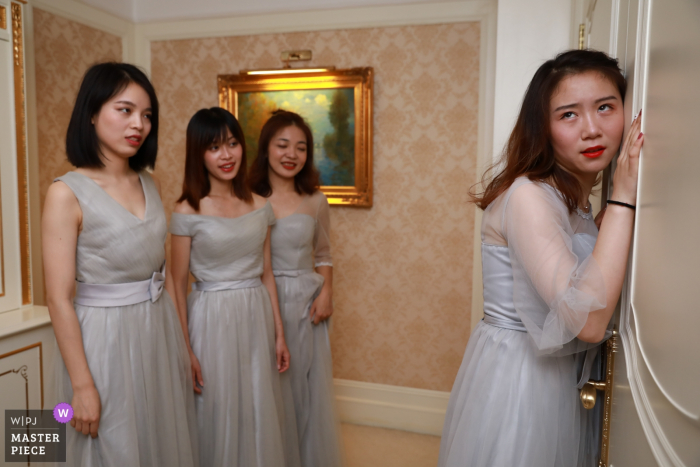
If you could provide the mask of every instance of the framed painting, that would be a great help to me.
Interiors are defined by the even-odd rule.
[[[321,175],[321,188],[331,205],[344,205],[362,207],[372,207],[372,112],[373,68],[368,67],[342,70],[303,72],[282,70],[266,71],[262,74],[247,72],[235,75],[218,75],[219,106],[229,110],[237,117],[244,131],[248,157],[252,160],[257,154],[257,143],[262,126],[275,110],[280,109],[292,111],[301,115],[312,129],[314,144],[314,162]]]

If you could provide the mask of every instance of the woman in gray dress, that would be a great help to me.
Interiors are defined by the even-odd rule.
[[[285,405],[291,405],[291,389],[280,384],[279,374],[289,369],[290,359],[285,339],[271,264],[269,231],[275,220],[271,206],[265,199],[251,193],[246,183],[245,140],[239,124],[230,112],[220,108],[198,110],[187,127],[187,151],[183,191],[171,220],[172,246],[172,268],[175,287],[175,299],[190,352],[196,392],[195,402],[199,428],[202,466],[299,467],[299,456],[293,415],[285,416]],[[189,271],[196,278],[191,294],[186,298]]]
[[[166,222],[157,182],[145,169],[154,167],[157,149],[158,103],[153,87],[144,74],[132,65],[106,62],[89,68],[83,80],[69,124],[66,146],[69,161],[78,168],[56,179],[47,192],[42,221],[43,254],[48,307],[61,356],[57,373],[59,402],[70,402],[75,414],[67,433],[67,466],[198,466],[195,414],[188,355],[173,303],[163,288]]]
[[[473,330],[452,391],[443,428],[439,467],[565,467],[597,465],[593,432],[576,391],[586,382],[596,347],[605,338],[623,283],[634,221],[639,155],[644,140],[637,117],[623,141],[625,81],[615,60],[597,51],[580,50],[563,53],[539,67],[525,95],[520,114],[507,145],[501,170],[486,185],[485,191],[474,198],[484,212],[482,224],[482,252],[485,318]],[[591,215],[588,198],[600,172],[607,167],[619,149],[613,191],[599,231]]]
[[[290,379],[294,396],[294,409],[299,439],[303,467],[334,467],[342,465],[342,448],[339,425],[335,410],[328,320],[333,312],[332,299],[332,263],[330,243],[330,212],[327,199],[319,189],[319,176],[313,164],[313,138],[310,128],[299,115],[279,109],[263,126],[259,141],[259,152],[250,173],[250,183],[253,191],[269,199],[277,219],[271,235],[272,251],[272,266],[278,291],[280,308],[293,365],[283,379]]]

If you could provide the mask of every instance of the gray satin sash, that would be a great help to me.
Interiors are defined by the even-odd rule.
[[[491,316],[486,314],[483,319],[485,323],[493,326],[505,329],[522,332],[528,332],[522,321],[516,321],[508,319]]]
[[[149,300],[153,302],[157,301],[161,295],[163,290],[165,279],[165,263],[163,263],[161,270],[153,273],[152,278],[142,281],[118,284],[93,284],[77,282],[76,295],[74,299],[74,303],[85,306],[100,307],[112,307],[132,305]]]
[[[201,291],[217,291],[230,290],[259,287],[263,284],[259,276],[254,278],[234,281],[219,281],[213,282],[199,281],[192,284],[192,290]]]
[[[592,369],[595,359],[599,352],[599,346],[586,350],[580,377],[577,383],[577,388],[580,389],[589,381]],[[527,332],[527,330],[521,321],[517,321],[485,315],[483,319],[484,323],[501,328],[521,332]]]
[[[273,275],[276,277],[282,276],[289,277],[299,277],[299,276],[315,272],[314,269],[300,269],[298,270],[289,270],[273,271]]]

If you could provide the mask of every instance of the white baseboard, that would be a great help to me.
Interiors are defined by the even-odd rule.
[[[337,409],[342,422],[408,431],[432,435],[441,436],[449,396],[448,392],[435,391],[339,379],[335,379],[334,384]]]

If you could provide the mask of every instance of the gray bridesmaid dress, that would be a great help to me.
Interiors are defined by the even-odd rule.
[[[75,309],[80,325],[86,357],[102,406],[98,435],[95,439],[78,433],[69,426],[67,430],[67,465],[91,467],[158,466],[178,466],[187,467],[199,465],[192,384],[189,358],[175,308],[167,292],[163,291],[160,295],[133,305],[115,306],[105,302],[100,306],[86,306],[75,303]],[[78,237],[76,253],[76,277],[79,284],[126,284],[152,279],[163,266],[165,253],[166,221],[160,197],[150,175],[144,171],[139,174],[146,201],[145,217],[141,220],[121,206],[90,178],[76,172],[70,172],[56,179],[66,184],[74,193],[81,207],[83,227]],[[58,400],[70,403],[73,395],[70,379],[60,354],[57,378]]]
[[[589,379],[598,345],[577,339],[590,312],[604,308],[606,301],[605,283],[593,253],[598,231],[591,215],[579,210],[569,213],[560,193],[549,185],[519,177],[509,189],[487,207],[482,220],[482,260],[485,316],[472,333],[449,400],[441,441],[438,467],[588,467],[596,465],[598,435],[595,422],[598,412],[586,412],[579,400],[577,387]]]
[[[281,377],[290,380],[294,397],[294,410],[299,438],[302,463],[303,467],[337,467],[343,464],[342,445],[340,437],[340,429],[334,403],[331,350],[329,341],[328,320],[313,326],[310,315],[311,304],[320,292],[325,279],[313,269],[318,266],[332,266],[330,243],[330,216],[328,203],[324,194],[318,191],[312,195],[304,197],[301,204],[293,214],[277,220],[271,234],[272,263],[276,282],[281,313],[292,363],[290,370]]]
[[[191,237],[190,271],[197,280],[188,298],[188,318],[191,346],[200,363],[204,385],[201,395],[195,396],[200,442],[202,467],[273,467],[295,467],[300,465],[293,415],[285,416],[285,405],[291,405],[291,388],[281,385],[276,363],[274,319],[269,294],[260,279],[263,272],[263,249],[268,229],[276,220],[268,202],[265,207],[235,218],[173,213],[169,231],[174,235]]]

